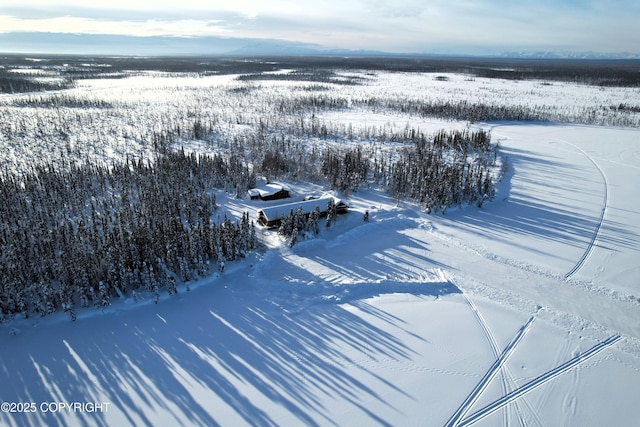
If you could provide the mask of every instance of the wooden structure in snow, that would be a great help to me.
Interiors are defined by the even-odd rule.
[[[282,218],[287,215],[301,208],[304,215],[309,216],[318,206],[320,211],[320,216],[323,217],[327,215],[329,201],[331,200],[335,203],[336,213],[342,214],[347,212],[348,206],[340,200],[331,196],[326,196],[320,198],[266,207],[258,211],[257,219],[259,224],[268,227],[275,227],[279,226]]]
[[[247,190],[251,200],[255,200],[259,199],[265,201],[281,199],[290,197],[290,189],[283,185],[274,183],[269,183],[271,184],[266,184],[262,187],[254,188]]]

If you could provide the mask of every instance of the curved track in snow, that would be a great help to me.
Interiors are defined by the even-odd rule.
[[[602,168],[598,164],[586,151],[575,145],[566,141],[560,140],[559,142],[569,145],[578,150],[587,157],[592,164],[597,168],[603,180],[604,186],[603,204],[595,231],[593,232],[592,237],[584,253],[573,267],[564,275],[564,279],[567,280],[571,279],[584,265],[593,251],[598,240],[606,214],[608,203],[608,186],[609,186],[607,178]]]

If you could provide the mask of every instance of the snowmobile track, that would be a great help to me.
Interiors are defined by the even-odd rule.
[[[468,298],[464,293],[463,296],[472,310],[472,311],[483,331],[492,349],[493,354],[496,359],[499,357],[500,353],[499,347],[496,339],[483,316],[481,314],[477,307],[472,300]],[[502,393],[503,395],[507,394],[509,390],[506,381],[506,377],[503,375],[501,379]],[[505,425],[509,424],[508,423],[508,414],[505,410],[504,417],[505,415]],[[517,414],[521,417],[520,413]]]
[[[598,170],[604,182],[604,190],[603,203],[602,207],[596,228],[588,245],[587,248],[581,257],[572,269],[564,275],[564,279],[567,280],[573,277],[583,266],[591,254],[595,246],[601,231],[607,209],[608,201],[608,181],[604,172],[602,169],[588,153],[579,147],[566,141],[560,141],[571,146],[583,153]]]
[[[524,399],[524,408],[519,406],[518,401],[514,402],[515,409],[515,413],[521,426],[525,426],[531,424],[540,426],[545,425],[539,418],[537,413],[528,400]],[[475,304],[463,292],[463,296],[472,310],[474,314],[485,334],[494,354],[494,357],[498,358],[500,354],[499,346],[494,335],[486,321]],[[517,384],[514,376],[508,366],[505,365],[501,383],[504,396],[510,391],[517,388]],[[532,421],[528,424],[524,416],[525,410],[528,411]],[[505,425],[509,425],[509,414],[505,412]],[[449,278],[450,282],[453,280]]]
[[[515,349],[518,344],[524,336],[535,318],[531,317],[527,323],[520,329],[512,341],[508,344],[500,355],[485,374],[480,381],[457,409],[444,426],[451,427],[458,426],[461,418],[466,414],[471,407],[478,399],[486,388]]]
[[[561,365],[539,376],[522,386],[472,414],[455,425],[461,427],[471,425],[487,416],[523,395],[560,375],[569,371],[570,369],[594,356],[617,342],[621,339],[621,335],[615,335],[601,342],[585,352],[580,354]]]

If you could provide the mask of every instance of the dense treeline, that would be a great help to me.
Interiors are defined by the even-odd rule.
[[[370,167],[370,159],[364,155],[364,150],[359,146],[355,148],[344,150],[344,153],[334,149],[326,149],[322,156],[320,168],[323,176],[328,179],[332,188],[336,189],[345,194],[351,191],[357,191],[360,187],[366,183]]]
[[[237,222],[226,218],[215,223],[216,198],[211,188],[246,188],[253,179],[247,168],[235,159],[227,160],[219,156],[199,156],[180,152],[166,152],[152,162],[128,161],[110,168],[93,165],[58,170],[53,167],[38,167],[32,173],[21,176],[5,173],[0,175],[0,272],[0,314],[4,316],[37,314],[44,315],[61,308],[75,317],[73,310],[76,306],[107,305],[113,296],[136,295],[136,290],[144,289],[153,292],[157,301],[160,290],[177,293],[177,285],[210,274],[212,263],[223,269],[225,261],[237,259],[256,247],[255,231],[247,213]]]
[[[344,194],[359,190],[371,180],[398,198],[411,198],[422,204],[427,210],[444,212],[449,206],[475,202],[479,206],[495,192],[495,181],[492,169],[497,159],[497,146],[491,146],[491,134],[483,130],[471,132],[467,129],[440,132],[430,135],[408,126],[396,132],[384,127],[369,127],[354,129],[351,125],[329,126],[312,117],[307,121],[300,119],[295,129],[288,129],[295,137],[267,139],[259,133],[245,136],[243,143],[244,148],[259,147],[265,150],[264,157],[251,159],[255,165],[262,165],[256,170],[273,177],[311,180],[324,179],[330,187]],[[314,138],[349,141],[360,140],[369,143],[350,146],[329,145],[320,153],[310,141]],[[388,149],[387,143],[400,144],[401,150]],[[252,154],[259,156],[260,150],[254,150]]]
[[[388,190],[398,198],[410,198],[416,200],[424,206],[428,212],[437,211],[445,212],[449,206],[475,202],[480,208],[485,200],[492,198],[495,193],[495,181],[490,168],[495,164],[497,148],[490,145],[490,135],[482,130],[472,133],[465,129],[464,131],[440,132],[430,139],[422,137],[415,145],[403,149],[399,158],[386,167],[383,163],[375,165],[375,174],[378,180],[386,184]]]
[[[580,60],[553,58],[546,59],[508,58],[437,57],[401,56],[386,57],[378,56],[372,57],[286,56],[267,58],[215,57],[149,57],[143,58],[125,57],[41,56],[39,61],[17,55],[0,57],[0,66],[26,67],[58,72],[59,76],[70,81],[89,78],[114,78],[126,76],[133,72],[158,71],[169,73],[193,73],[199,75],[224,74],[253,74],[282,69],[297,69],[300,75],[324,74],[328,75],[337,70],[355,70],[415,72],[426,73],[463,73],[482,77],[515,80],[528,80],[533,79],[572,82],[605,86],[640,87],[640,76],[638,72],[639,59],[584,59]]]
[[[483,102],[472,102],[465,100],[455,100],[394,98],[374,97],[349,99],[340,95],[319,93],[311,95],[300,96],[294,99],[282,100],[278,105],[279,111],[290,113],[303,109],[307,109],[315,114],[319,114],[324,111],[337,111],[350,108],[361,108],[375,112],[397,112],[424,117],[475,122],[486,121],[551,121],[598,125],[629,126],[634,127],[638,125],[638,118],[633,114],[640,110],[640,106],[625,104],[615,106],[586,109],[582,108],[566,111],[560,111],[556,108],[543,105],[502,105],[498,103],[490,104]],[[610,110],[620,114],[608,114],[607,110]]]
[[[16,106],[36,106],[40,108],[58,108],[62,107],[73,108],[114,108],[113,104],[103,100],[84,98],[67,94],[55,93],[57,94],[44,96],[40,95],[35,95],[16,98],[11,103]]]
[[[14,73],[0,67],[0,93],[19,93],[66,89],[74,87],[75,83],[70,79],[66,78],[62,79],[42,79],[42,77],[49,77],[45,74],[37,74],[33,75]]]
[[[361,189],[372,178],[377,185],[399,197],[410,197],[425,203],[431,210],[442,211],[451,204],[474,203],[493,194],[493,183],[490,170],[497,158],[497,147],[492,147],[490,133],[482,130],[471,132],[467,129],[459,131],[441,131],[431,135],[409,126],[399,129],[392,129],[386,126],[355,127],[350,124],[327,123],[312,115],[307,119],[299,117],[289,123],[284,137],[282,124],[271,123],[268,119],[261,120],[260,131],[245,134],[234,143],[246,156],[247,161],[254,165],[256,173],[261,173],[273,178],[290,178],[313,181],[323,180],[333,189],[345,194]],[[414,174],[416,159],[425,159],[421,174]],[[405,189],[404,181],[412,182],[412,188],[420,187],[420,191],[412,192]],[[477,182],[480,176],[482,184],[479,188]],[[439,184],[440,194],[435,190]],[[403,170],[412,175],[405,176]],[[401,147],[399,157],[397,146]],[[474,187],[471,191],[472,180]]]
[[[322,69],[313,69],[309,70],[294,71],[283,73],[263,73],[245,74],[238,76],[238,80],[243,81],[300,81],[305,82],[328,83],[342,85],[358,85],[366,80],[361,76],[355,75],[344,76],[339,74],[332,70]]]

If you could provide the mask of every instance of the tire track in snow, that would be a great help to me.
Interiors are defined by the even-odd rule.
[[[608,205],[608,188],[609,186],[607,178],[603,170],[593,158],[584,150],[576,145],[563,140],[557,140],[571,146],[579,151],[586,156],[589,161],[597,168],[603,180],[604,186],[603,204],[595,231],[593,232],[592,237],[585,251],[581,257],[571,270],[564,275],[564,279],[568,280],[574,276],[584,265],[594,249],[601,231]]]
[[[450,418],[445,425],[447,427],[451,427],[458,426],[460,421],[472,406],[478,399],[501,368],[512,353],[525,334],[528,330],[534,319],[532,316],[527,323],[520,329],[512,341],[508,344],[500,355],[467,397]]]
[[[590,349],[580,354],[561,365],[537,377],[526,384],[477,411],[461,421],[457,426],[461,427],[473,424],[491,414],[507,404],[513,401],[532,390],[542,385],[560,375],[567,372],[574,367],[587,360],[609,347],[613,345],[621,339],[621,335],[615,335],[599,343]]]

